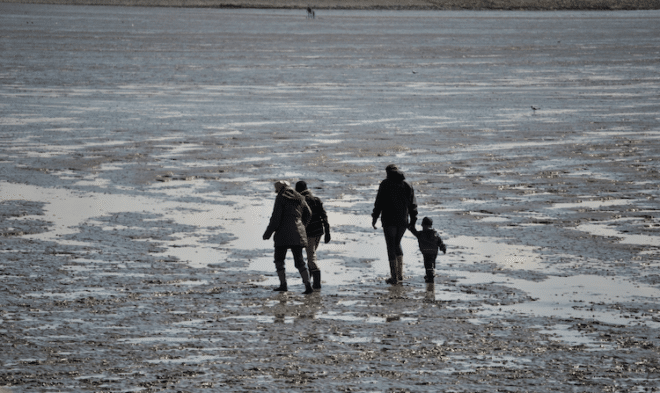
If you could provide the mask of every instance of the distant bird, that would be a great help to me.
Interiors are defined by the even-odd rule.
[[[413,74],[417,74],[417,72],[416,71],[412,71]]]
[[[540,107],[531,106],[531,108],[535,111],[540,109]]]

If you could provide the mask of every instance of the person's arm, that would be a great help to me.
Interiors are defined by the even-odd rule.
[[[319,215],[323,225],[325,237],[324,238],[325,243],[329,243],[331,240],[330,230],[330,226],[328,220],[327,214],[320,199],[317,200],[318,204]]]
[[[372,225],[374,229],[377,229],[376,224],[379,217],[382,211],[383,197],[383,182],[381,182],[378,191],[374,205],[374,208],[372,214]]]
[[[446,254],[446,246],[443,242],[440,236],[436,234],[437,242],[437,244],[439,248],[443,253],[444,254]]]
[[[283,207],[279,195],[278,196],[275,201],[273,212],[271,216],[270,221],[265,233],[264,232],[263,239],[265,240],[269,239],[279,226],[281,221],[281,219],[283,212]]]
[[[304,226],[306,227],[309,223],[311,219],[312,213],[312,212],[309,206],[306,202],[304,198],[302,200],[302,215],[301,219]]]
[[[414,228],[415,224],[416,223],[418,214],[416,198],[414,192],[412,185],[410,185],[410,198],[409,203],[408,210],[410,217],[410,223],[409,225]]]

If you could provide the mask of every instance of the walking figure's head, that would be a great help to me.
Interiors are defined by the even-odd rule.
[[[389,164],[386,168],[386,172],[389,173],[394,172],[398,172],[399,170],[398,166],[395,164]]]
[[[428,217],[424,217],[422,221],[422,226],[425,227],[432,227],[433,223],[433,221],[432,219]]]
[[[300,193],[301,192],[302,192],[308,189],[306,182],[301,180],[296,183],[295,190]]]
[[[391,179],[397,181],[401,181],[405,179],[405,177],[404,173],[400,170],[396,164],[391,164],[386,167],[386,172],[388,179]]]
[[[274,183],[275,191],[277,193],[278,193],[285,187],[289,187],[290,185],[291,184],[287,181],[283,180],[280,180]]]

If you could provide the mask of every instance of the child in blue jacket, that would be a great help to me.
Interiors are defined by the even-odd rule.
[[[426,271],[425,282],[430,283],[434,283],[434,271],[439,248],[446,255],[446,247],[436,230],[432,228],[433,222],[429,217],[425,217],[422,221],[422,231],[417,231],[414,224],[408,229],[417,237],[420,249],[424,259],[424,264]]]

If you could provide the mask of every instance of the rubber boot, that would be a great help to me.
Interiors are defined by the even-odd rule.
[[[397,263],[396,259],[389,261],[391,277],[386,280],[386,284],[387,283],[391,285],[395,285],[398,283],[397,278]]]
[[[280,285],[279,287],[274,289],[274,291],[285,292],[289,291],[288,290],[286,278],[286,272],[283,268],[283,270],[278,270],[277,273],[280,281]]]
[[[426,283],[434,283],[434,271],[429,269],[426,269],[426,273],[425,280]]]
[[[309,280],[309,275],[307,269],[305,268],[306,269],[300,271],[301,276],[304,284],[305,286],[305,291],[302,293],[306,295],[314,292],[314,291],[311,284]]]
[[[313,280],[313,289],[321,289],[321,274],[320,270],[316,270],[311,272]]]
[[[401,255],[402,256],[397,256],[396,263],[397,280],[400,282],[404,281],[403,280],[403,256]]]

